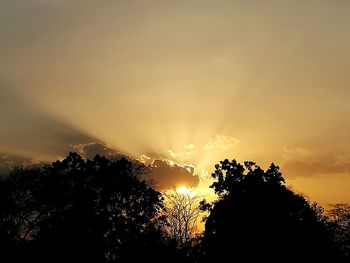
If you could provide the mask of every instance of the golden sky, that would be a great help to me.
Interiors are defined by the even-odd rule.
[[[350,15],[350,1],[344,0],[178,0],[124,0],[0,0],[0,152],[3,156],[10,155],[42,160],[50,160],[64,156],[66,146],[96,141],[105,142],[120,152],[137,158],[166,159],[177,163],[193,165],[203,185],[216,162],[224,158],[255,161],[264,167],[272,162],[280,165],[288,184],[323,204],[338,202],[350,202],[350,117]]]

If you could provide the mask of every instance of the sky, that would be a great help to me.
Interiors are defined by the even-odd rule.
[[[288,185],[297,191],[324,205],[340,202],[350,202],[350,102],[350,2],[346,0],[168,0],[124,0],[0,0],[0,168],[17,161],[24,163],[47,162],[64,157],[70,150],[83,150],[96,145],[99,150],[114,151],[159,167],[154,177],[176,178],[170,184],[176,184],[178,178],[189,178],[187,173],[196,175],[190,181],[204,189],[209,185],[213,165],[224,159],[253,160],[265,169],[272,162],[280,166]]]

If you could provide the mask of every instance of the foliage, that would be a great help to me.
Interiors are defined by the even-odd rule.
[[[161,194],[141,179],[148,170],[144,165],[124,158],[109,160],[98,155],[92,160],[85,160],[76,153],[70,153],[64,160],[39,168],[28,169],[16,168],[8,177],[0,177],[0,242],[2,262],[135,262],[140,261],[165,262],[218,262],[230,260],[237,262],[263,261],[278,262],[289,260],[296,261],[317,261],[346,262],[349,258],[350,206],[345,204],[336,204],[325,214],[324,209],[315,203],[311,204],[302,196],[287,188],[278,166],[273,164],[265,171],[252,162],[245,162],[243,166],[235,160],[225,160],[216,165],[212,177],[216,181],[211,185],[218,197],[214,202],[208,203],[192,192],[182,193],[175,190],[165,191]],[[204,234],[197,233],[197,220],[202,210],[207,212]]]
[[[333,245],[323,224],[319,219],[319,214],[303,196],[296,194],[286,187],[281,173],[278,167],[273,164],[265,171],[252,162],[245,162],[243,166],[235,160],[230,161],[226,159],[215,166],[215,170],[212,176],[216,180],[211,186],[218,196],[218,200],[209,205],[202,203],[202,207],[210,212],[206,222],[202,250],[206,261],[218,261],[233,258],[237,259],[244,258],[244,263],[253,260],[263,260],[278,261],[286,257],[296,260],[310,260],[335,258]]]
[[[152,249],[163,245],[160,232],[156,227],[157,215],[163,207],[161,194],[139,179],[140,175],[146,171],[144,166],[132,162],[124,158],[110,161],[103,157],[97,156],[92,160],[85,161],[77,154],[71,153],[67,158],[40,169],[33,170],[17,169],[10,176],[0,180],[1,220],[0,238],[3,246],[7,247],[7,251],[17,252],[12,254],[26,258],[50,262],[69,259],[73,261],[108,262],[113,261],[124,262],[142,255],[147,258],[147,254],[153,253]]]
[[[331,206],[331,209],[327,212],[328,217],[328,221],[331,233],[334,235],[334,240],[338,243],[341,250],[349,259],[350,257],[350,204],[336,204]]]

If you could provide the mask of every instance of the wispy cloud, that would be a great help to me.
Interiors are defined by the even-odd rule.
[[[203,148],[203,150],[207,150],[212,151],[210,150],[216,149],[227,150],[234,147],[237,147],[240,142],[237,138],[231,136],[221,135],[215,135],[214,137],[210,138],[208,142]]]
[[[308,148],[300,147],[289,147],[284,149],[283,154],[284,159],[281,165],[281,167],[285,175],[288,176],[299,177],[297,176],[306,177],[320,175],[342,174],[347,173],[350,169],[350,154],[346,153],[334,154],[327,152],[322,153]]]
[[[312,151],[311,149],[300,147],[285,147],[283,151],[283,157],[285,161],[291,160],[300,162],[305,163],[310,163],[310,164],[318,162],[318,160],[316,157],[316,152]]]
[[[174,159],[179,159],[183,161],[185,161],[189,159],[192,156],[195,146],[194,144],[189,144],[184,146],[183,150],[182,150],[178,152],[172,150],[168,150],[168,156]]]
[[[180,153],[176,153],[175,151],[169,150],[168,151],[169,156],[175,159],[181,155]]]

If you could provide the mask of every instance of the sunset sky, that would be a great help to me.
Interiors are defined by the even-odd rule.
[[[223,159],[253,160],[264,168],[272,161],[280,166],[289,186],[324,205],[339,202],[350,202],[350,0],[336,0],[153,0],[0,0],[0,168],[18,162],[25,164],[51,161],[63,157],[71,150],[85,150],[96,143],[106,151],[112,150],[146,162],[170,166],[168,177],[178,178],[181,172],[196,173],[201,189],[207,188],[214,164]],[[157,176],[163,176],[160,169]]]

